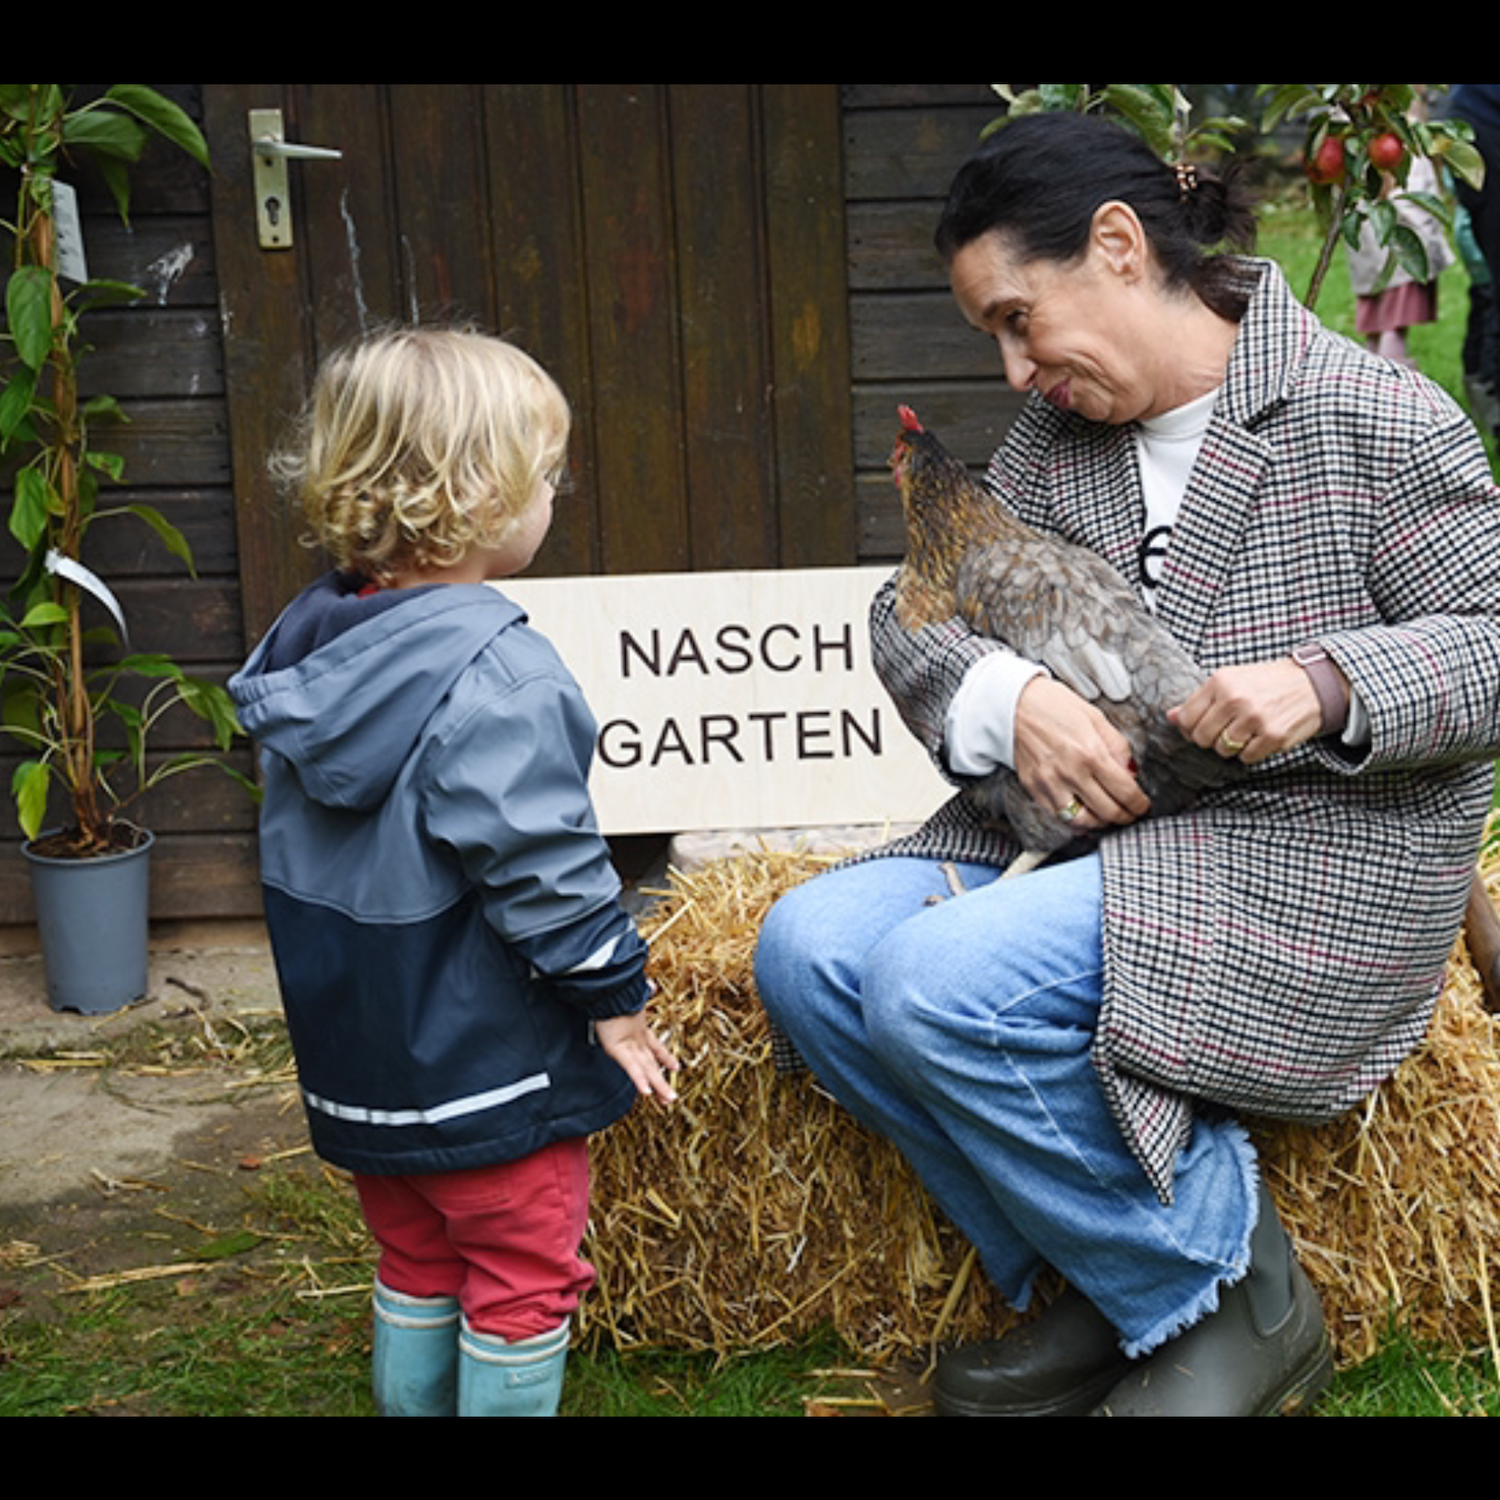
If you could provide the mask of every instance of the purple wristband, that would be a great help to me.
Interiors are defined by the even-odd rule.
[[[1319,701],[1322,717],[1322,734],[1333,734],[1342,731],[1348,719],[1348,698],[1342,675],[1322,647],[1314,643],[1298,646],[1291,654],[1294,661],[1306,671]]]

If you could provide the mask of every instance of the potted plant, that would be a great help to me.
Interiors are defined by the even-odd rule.
[[[117,1009],[145,993],[148,859],[153,836],[124,817],[130,804],[166,777],[219,758],[212,752],[181,754],[148,769],[146,737],[163,713],[180,702],[207,721],[221,753],[238,731],[231,703],[221,686],[189,676],[163,655],[119,652],[129,633],[114,594],[84,563],[84,541],[93,524],[127,514],[149,526],[190,570],[193,562],[184,537],[151,506],[104,504],[100,487],[121,478],[122,460],[94,445],[95,424],[125,417],[112,397],[80,397],[81,319],[89,308],[144,296],[139,289],[113,281],[69,280],[72,263],[58,249],[68,233],[67,192],[58,181],[59,164],[88,156],[100,171],[128,223],[129,169],[154,133],[207,164],[207,144],[179,106],[144,85],[116,85],[80,103],[76,84],[0,84],[0,166],[16,173],[13,262],[5,289],[6,331],[0,371],[0,446],[8,488],[8,531],[21,552],[19,577],[0,604],[0,728],[23,755],[11,786],[31,873],[53,1008],[97,1012]],[[64,792],[70,812],[65,827],[42,828],[54,787]],[[90,596],[104,606],[113,623],[92,626]],[[102,946],[113,933],[127,950],[112,956]],[[107,720],[119,726],[112,741],[99,733]]]

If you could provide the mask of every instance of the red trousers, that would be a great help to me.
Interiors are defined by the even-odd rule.
[[[596,1275],[578,1253],[588,1218],[589,1176],[587,1140],[566,1141],[517,1162],[458,1172],[391,1177],[354,1174],[366,1224],[380,1247],[379,1279],[390,1290],[421,1298],[456,1297],[471,1328],[513,1342],[551,1331],[568,1318]]]

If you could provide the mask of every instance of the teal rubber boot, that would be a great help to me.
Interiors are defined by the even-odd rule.
[[[558,1328],[528,1340],[513,1343],[472,1330],[465,1320],[459,1334],[458,1416],[463,1417],[546,1417],[557,1416],[570,1337],[570,1324],[565,1321]]]
[[[421,1299],[392,1291],[375,1280],[372,1370],[372,1385],[377,1408],[384,1417],[450,1417],[456,1414],[460,1310],[456,1298]]]

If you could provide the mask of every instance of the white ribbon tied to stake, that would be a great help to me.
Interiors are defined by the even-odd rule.
[[[119,626],[122,642],[128,645],[128,630],[122,609],[116,597],[104,582],[85,566],[50,549],[44,561],[47,571],[78,586],[103,603]]]

